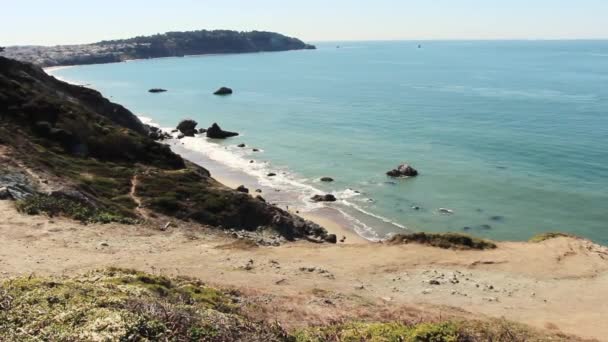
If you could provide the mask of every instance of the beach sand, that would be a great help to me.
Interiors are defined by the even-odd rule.
[[[346,238],[343,243],[348,244],[353,244],[370,243],[370,241],[365,239],[357,234],[348,220],[338,211],[334,209],[326,207],[307,212],[301,212],[295,208],[290,208],[288,209],[291,213],[313,222],[323,227],[331,234],[335,234],[340,241],[344,236]],[[238,179],[230,178],[225,175],[214,173],[212,177],[229,188],[235,189],[241,185],[249,186]],[[258,195],[250,189],[250,196],[254,196]]]
[[[608,334],[605,319],[608,315],[608,249],[585,240],[559,238],[535,244],[520,242],[500,242],[496,250],[476,251],[458,251],[427,247],[416,244],[393,246],[377,243],[322,245],[304,242],[290,243],[277,247],[253,247],[230,238],[227,234],[185,222],[179,222],[167,231],[159,230],[160,222],[149,222],[143,225],[97,224],[83,225],[70,220],[40,216],[24,216],[16,212],[13,202],[0,200],[0,279],[32,275],[77,275],[92,270],[111,266],[141,270],[152,273],[195,277],[216,286],[239,289],[255,301],[259,318],[279,321],[286,329],[308,324],[335,322],[344,319],[414,319],[422,315],[429,319],[456,317],[482,319],[487,317],[504,318],[548,330],[604,340]],[[430,279],[437,279],[438,285],[430,284]],[[243,266],[250,263],[254,265],[246,270]]]

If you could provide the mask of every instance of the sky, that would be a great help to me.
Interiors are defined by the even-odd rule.
[[[294,36],[307,41],[376,40],[484,39],[608,39],[608,0],[336,0],[161,0],[0,0],[3,13],[0,23],[0,45],[47,45],[94,42],[106,39],[113,39],[175,31],[202,29],[267,30]]]

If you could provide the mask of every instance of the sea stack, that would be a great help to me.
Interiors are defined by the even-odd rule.
[[[235,132],[231,132],[222,130],[218,124],[214,122],[212,126],[208,128],[206,133],[208,138],[217,139],[224,139],[230,137],[238,136],[239,134]]]
[[[185,136],[192,137],[194,137],[197,132],[198,132],[196,128],[198,124],[197,122],[191,119],[187,119],[181,121],[176,128]]]

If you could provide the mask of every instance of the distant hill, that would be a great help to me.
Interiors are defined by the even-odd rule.
[[[288,37],[277,33],[260,31],[242,32],[226,30],[218,30],[212,31],[200,30],[187,32],[171,32],[149,36],[141,36],[129,39],[105,41],[91,44],[73,45],[62,45],[49,47],[43,46],[18,46],[6,47],[4,52],[0,51],[3,56],[44,67],[119,62],[127,60],[166,57],[181,57],[187,55],[216,54],[225,53],[246,53],[255,52],[315,49],[315,46],[307,44],[296,38]]]

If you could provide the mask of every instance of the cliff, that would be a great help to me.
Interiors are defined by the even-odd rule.
[[[91,44],[77,45],[68,45],[48,47],[38,46],[20,46],[6,47],[4,52],[0,51],[6,57],[35,64],[42,67],[107,63],[119,62],[127,60],[166,57],[181,57],[188,55],[241,53],[311,49],[316,47],[306,44],[298,39],[285,36],[277,33],[256,31],[248,32],[241,32],[225,30],[219,30],[213,31],[201,30],[186,32],[171,32],[149,36],[142,36],[129,39],[106,41]]]
[[[243,229],[249,231],[269,230],[289,240],[312,237],[323,238],[328,234],[320,227],[257,199],[225,187],[212,178],[208,171],[185,160],[171,151],[168,146],[156,142],[147,136],[149,128],[127,109],[106,99],[97,91],[61,82],[48,75],[41,69],[32,65],[0,57],[0,160],[4,166],[0,172],[0,196],[18,200],[17,205],[22,212],[33,214],[42,213],[67,216],[86,222],[135,222],[159,215],[216,227]]]

